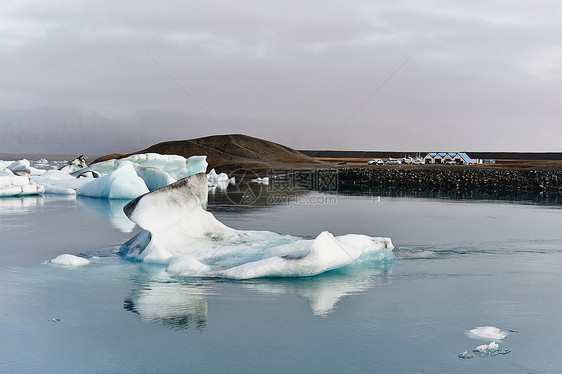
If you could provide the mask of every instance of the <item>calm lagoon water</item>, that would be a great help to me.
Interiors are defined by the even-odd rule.
[[[20,199],[0,199],[0,373],[160,373],[303,372],[464,373],[489,372],[559,373],[562,369],[562,206],[542,199],[512,201],[332,194],[304,191],[288,204],[269,205],[265,198],[250,206],[233,206],[221,191],[210,196],[208,208],[221,221],[234,228],[272,231],[313,238],[325,229],[335,234],[358,233],[392,238],[397,260],[359,263],[311,278],[240,280],[169,278],[161,267],[124,261],[118,254],[119,245],[133,236],[137,229],[120,213],[124,202],[50,196]],[[480,326],[494,326],[511,333],[498,344],[510,354],[460,359],[456,356],[487,342],[468,338],[464,331]],[[73,269],[44,263],[64,252],[93,258],[90,265]]]

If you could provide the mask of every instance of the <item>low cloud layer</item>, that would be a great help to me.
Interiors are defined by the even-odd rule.
[[[155,141],[226,133],[243,133],[283,143],[293,147],[315,149],[561,151],[558,139],[562,136],[560,98],[562,94],[562,23],[558,22],[562,4],[554,1],[483,1],[461,2],[423,1],[307,1],[234,2],[221,0],[198,3],[177,1],[151,2],[10,1],[2,5],[0,13],[0,110],[73,107],[94,111],[116,123],[136,126],[139,132],[154,134]]]

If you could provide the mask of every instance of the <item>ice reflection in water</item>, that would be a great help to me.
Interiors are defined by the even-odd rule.
[[[167,279],[165,273],[155,273],[149,276],[156,280],[141,281],[138,288],[133,291],[124,301],[124,309],[139,315],[142,320],[162,324],[174,329],[198,329],[207,327],[207,317],[208,309],[207,298],[213,294],[216,288],[220,289],[223,281],[208,279],[183,278]],[[231,282],[243,288],[263,294],[286,294],[295,295],[308,301],[312,312],[315,316],[324,317],[333,312],[340,303],[348,296],[361,294],[374,287],[378,287],[387,283],[392,272],[392,261],[382,261],[368,264],[355,264],[314,277],[253,279],[249,281]]]
[[[202,284],[185,284],[173,283],[149,282],[133,292],[131,296],[127,297],[124,302],[124,309],[137,314],[145,321],[156,322],[178,330],[195,328],[197,329],[206,327],[207,321],[207,311],[208,309],[206,297],[210,291],[210,287]]]

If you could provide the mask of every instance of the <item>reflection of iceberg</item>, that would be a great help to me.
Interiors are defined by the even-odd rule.
[[[138,314],[143,320],[161,323],[176,329],[202,328],[206,326],[207,318],[207,302],[205,298],[207,291],[207,287],[200,285],[188,285],[184,284],[151,282],[147,285],[137,290],[128,298],[124,301],[124,308]]]
[[[30,196],[28,197],[18,197],[4,198],[0,198],[0,215],[15,213],[19,214],[23,212],[44,205],[44,196]]]
[[[391,270],[389,261],[380,261],[373,267],[355,266],[343,268],[315,277],[292,279],[281,279],[277,280],[269,279],[266,281],[260,280],[256,280],[252,283],[245,283],[245,286],[263,293],[282,293],[295,294],[309,301],[313,313],[318,316],[324,316],[332,312],[338,302],[346,296],[360,294],[375,286],[389,275]]]
[[[130,232],[135,228],[135,224],[127,218],[123,212],[123,207],[127,204],[128,200],[109,200],[77,196],[76,200],[79,205],[94,211],[109,221],[113,227],[118,229],[123,232]]]
[[[367,258],[375,252],[383,251],[388,258],[393,258],[391,241],[387,238],[378,238],[361,235],[345,235],[336,237],[325,231],[312,241],[270,232],[240,231],[229,228],[217,220],[211,213],[204,210],[201,205],[206,202],[208,197],[207,176],[203,173],[199,173],[137,198],[125,206],[124,210],[127,216],[145,230],[122,246],[121,251],[126,257],[142,261],[174,265],[169,271],[185,276],[216,276],[240,279],[263,277],[284,277],[311,276],[348,265],[362,258]],[[187,264],[185,268],[177,265],[183,263]]]

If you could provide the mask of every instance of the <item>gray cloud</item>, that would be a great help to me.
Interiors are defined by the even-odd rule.
[[[0,15],[0,108],[9,110],[42,107],[78,107],[96,111],[114,122],[122,122],[154,135],[150,139],[186,138],[228,132],[249,134],[300,148],[423,150],[488,150],[559,151],[562,81],[562,25],[558,19],[562,5],[554,1],[483,1],[461,2],[425,1],[330,1],[271,1],[147,2],[81,2],[53,1],[7,2]],[[328,137],[411,55],[409,63],[326,144]],[[151,55],[216,118],[220,126],[215,124],[152,59]]]

